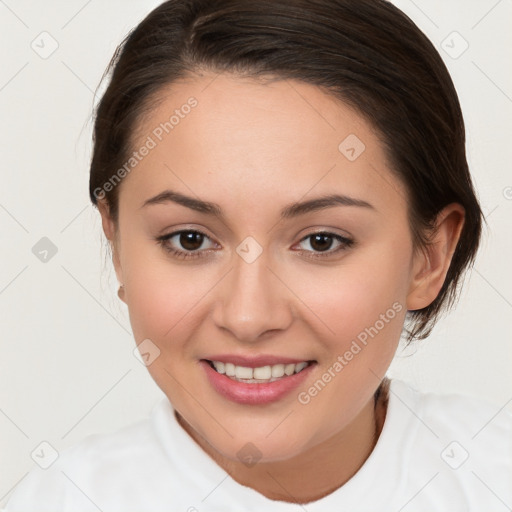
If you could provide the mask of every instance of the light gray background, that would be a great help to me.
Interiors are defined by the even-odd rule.
[[[125,305],[117,299],[117,283],[110,261],[106,261],[99,215],[88,200],[88,172],[94,91],[118,43],[160,1],[154,0],[47,0],[43,2],[24,0],[0,0],[0,35],[2,46],[2,64],[0,68],[1,150],[0,230],[0,309],[2,329],[0,367],[0,506],[34,463],[30,455],[43,440],[59,451],[93,433],[113,431],[148,415],[153,405],[163,396],[133,352],[135,346]],[[490,228],[456,310],[440,322],[430,338],[402,354],[392,365],[391,375],[409,381],[423,390],[462,392],[483,397],[512,411],[512,272],[510,264],[512,257],[512,150],[510,120],[512,108],[512,76],[510,72],[512,2],[508,0],[395,0],[432,40],[448,65],[460,97],[467,126],[469,162]],[[44,263],[31,250],[42,237],[50,238],[58,252]],[[47,31],[59,46],[49,58],[42,58],[30,45],[42,52],[51,48],[52,40],[40,32]],[[459,56],[465,42],[452,32],[456,31],[470,46]]]

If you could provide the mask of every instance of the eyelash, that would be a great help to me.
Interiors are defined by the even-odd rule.
[[[184,260],[201,257],[204,250],[197,250],[192,252],[188,251],[184,251],[172,248],[168,244],[169,239],[184,233],[193,233],[202,235],[207,238],[210,238],[204,233],[197,230],[183,230],[164,235],[156,238],[157,243],[163,247],[165,251],[172,254],[176,258]],[[331,237],[340,242],[341,245],[336,249],[332,251],[330,250],[323,252],[315,252],[306,256],[309,258],[326,258],[334,254],[347,249],[354,245],[354,241],[350,239],[337,234],[323,231],[311,233],[303,238],[298,242],[300,243],[316,235],[324,235]],[[306,251],[302,250],[297,252],[310,253],[313,251]]]

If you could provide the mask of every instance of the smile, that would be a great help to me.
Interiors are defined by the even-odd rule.
[[[213,390],[224,399],[244,405],[264,405],[284,399],[302,385],[317,365],[317,362],[313,360],[292,362],[292,360],[277,363],[276,358],[264,357],[250,361],[239,358],[231,357],[232,361],[221,361],[220,358],[200,360],[200,365],[206,375],[207,381]],[[235,358],[239,362],[244,362],[253,366],[245,366],[235,363]]]

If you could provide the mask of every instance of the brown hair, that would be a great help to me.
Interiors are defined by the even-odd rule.
[[[280,79],[294,79],[315,85],[354,108],[378,130],[393,171],[406,186],[411,231],[415,248],[425,249],[437,214],[450,202],[460,203],[465,209],[465,223],[443,286],[435,300],[426,308],[408,312],[407,340],[423,339],[430,333],[439,314],[452,306],[458,294],[458,287],[466,270],[473,263],[480,240],[483,216],[472,183],[465,154],[465,127],[457,95],[449,74],[440,56],[429,40],[405,14],[385,0],[168,0],[152,11],[119,45],[103,77],[110,73],[110,82],[95,111],[94,144],[90,173],[89,194],[94,205],[104,196],[113,220],[117,223],[119,186],[102,189],[133,151],[132,140],[138,121],[164,86],[201,70],[236,73],[252,77],[273,76]]]

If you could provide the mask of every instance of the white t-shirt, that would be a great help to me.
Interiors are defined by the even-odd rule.
[[[172,406],[165,398],[154,407],[149,418],[133,424],[114,433],[90,435],[75,446],[63,450],[57,460],[46,471],[36,466],[15,488],[4,510],[8,512],[207,512],[250,512],[349,512],[504,512],[512,509],[512,414],[479,399],[456,394],[443,395],[418,392],[402,381],[392,379],[387,414],[382,431],[374,449],[359,471],[345,484],[324,498],[303,505],[271,500],[254,490],[236,482],[201,449],[176,420]]]

